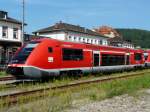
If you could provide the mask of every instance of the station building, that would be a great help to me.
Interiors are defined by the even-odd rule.
[[[96,28],[93,30],[100,34],[105,36],[106,38],[107,36],[108,45],[111,46],[119,47],[130,48],[135,48],[133,43],[129,40],[124,40],[123,36],[120,35],[122,34],[120,34],[114,29],[108,26],[102,26],[98,28]]]
[[[96,32],[86,28],[82,27],[78,25],[74,25],[66,23],[60,22],[58,23],[57,23],[52,26],[38,30],[34,32],[33,33],[38,36],[43,36],[52,38],[65,41],[69,41],[83,43],[93,44],[100,45],[108,45],[107,38],[104,36]]]
[[[8,12],[2,11],[0,11],[0,64],[1,66],[7,64],[9,60],[15,52],[16,52],[17,48],[21,46],[21,29],[22,23],[19,21],[15,19],[8,16]]]

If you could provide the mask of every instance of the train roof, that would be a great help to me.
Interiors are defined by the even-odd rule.
[[[145,51],[145,52],[150,53],[150,49],[146,50]]]

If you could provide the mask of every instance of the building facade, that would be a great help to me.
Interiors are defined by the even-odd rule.
[[[93,30],[100,34],[105,36],[106,38],[107,36],[108,45],[111,46],[119,47],[130,48],[134,48],[134,44],[132,43],[130,42],[132,41],[127,40],[129,41],[124,40],[122,36],[114,29],[110,27],[106,26],[101,26],[103,27],[100,27]]]
[[[0,64],[1,66],[7,64],[10,59],[15,52],[16,52],[17,48],[21,46],[21,29],[22,23],[19,21],[8,16],[8,13],[4,11],[0,11]]]
[[[42,29],[38,30],[34,32],[33,33],[38,36],[43,36],[52,38],[64,41],[68,41],[84,43],[100,45],[108,45],[107,39],[103,36],[98,33],[95,32],[89,29],[87,29],[83,27],[77,25],[73,25],[65,23],[59,22],[52,26]]]

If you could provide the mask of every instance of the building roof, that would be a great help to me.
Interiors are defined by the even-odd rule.
[[[116,37],[112,38],[108,38],[109,43],[118,43],[127,44],[134,45],[134,43],[133,43],[129,40],[123,40],[123,39],[119,37]]]
[[[3,21],[13,23],[17,24],[21,24],[23,23],[15,19],[8,17],[6,19],[4,18],[0,18],[0,21]]]
[[[55,25],[45,28],[38,30],[32,33],[45,33],[57,31],[70,31],[82,33],[91,35],[104,37],[106,36],[101,35],[98,33],[86,28],[82,27],[78,25],[74,25],[66,23],[58,22],[60,23],[56,23]]]
[[[121,37],[121,36],[116,30],[111,27],[107,26],[102,26],[98,28],[93,29],[96,31],[96,32],[101,34],[102,35],[107,35],[111,34],[111,31],[114,35],[114,37]]]
[[[15,19],[8,16],[8,12],[0,10],[0,21],[8,22],[18,24],[20,24],[21,26],[22,22],[20,21]],[[23,24],[26,25],[28,24]]]

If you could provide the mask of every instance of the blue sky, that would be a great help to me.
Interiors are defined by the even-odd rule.
[[[88,28],[93,28],[98,27],[103,25],[107,25],[116,28],[134,28],[141,29],[150,30],[150,0],[24,0],[26,1],[25,12],[25,20],[28,25],[25,29],[26,33],[30,33],[36,30],[47,27],[56,23],[57,22],[62,21],[64,22],[82,26]],[[0,10],[3,10],[8,11],[9,15],[10,16],[19,20],[21,20],[21,15],[22,11],[21,4],[22,0],[0,0]]]

